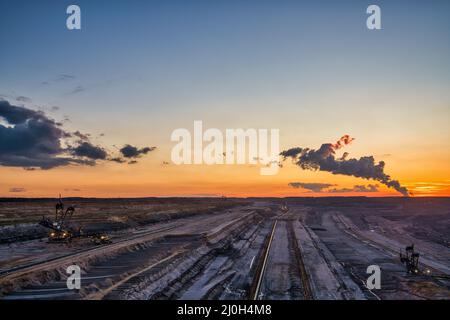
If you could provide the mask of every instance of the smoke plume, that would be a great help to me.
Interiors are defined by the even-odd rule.
[[[391,177],[384,172],[385,163],[383,160],[376,163],[373,156],[365,156],[358,159],[354,158],[347,158],[348,152],[341,158],[336,158],[336,151],[355,140],[348,135],[344,135],[335,143],[330,143],[322,144],[318,150],[307,148],[296,147],[284,151],[279,154],[285,158],[291,158],[301,169],[308,170],[316,170],[330,172],[334,174],[339,174],[374,180],[378,181],[390,188],[393,188],[405,196],[409,196],[408,189],[400,185],[399,181],[391,179]]]

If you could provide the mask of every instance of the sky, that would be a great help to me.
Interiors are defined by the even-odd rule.
[[[397,196],[402,194],[379,180],[324,170],[305,170],[288,158],[275,176],[261,176],[259,165],[175,165],[171,160],[171,133],[178,128],[193,130],[194,120],[201,120],[205,128],[216,128],[223,131],[229,128],[275,128],[280,130],[280,148],[307,147],[318,151],[323,143],[334,143],[347,134],[356,139],[335,153],[336,160],[346,151],[354,159],[366,156],[385,162],[384,172],[415,196],[450,196],[450,62],[450,1],[258,1],[254,0],[178,1],[21,1],[0,0],[0,44],[0,197],[90,196],[95,197],[193,196]],[[366,28],[367,7],[376,3],[381,9],[381,31]],[[68,30],[66,8],[75,3],[81,8],[81,30]],[[43,145],[32,145],[38,136],[34,123],[43,124],[50,135]],[[44,154],[52,159],[51,168],[33,167],[30,161],[43,160]],[[4,118],[14,112],[24,114],[24,110],[32,110],[22,122]],[[132,155],[123,151],[125,146],[132,146]]]

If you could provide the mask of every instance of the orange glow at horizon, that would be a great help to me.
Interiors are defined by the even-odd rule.
[[[170,163],[170,145],[166,144],[141,159],[138,164],[124,165],[108,162],[100,163],[96,166],[73,166],[59,167],[49,170],[38,170],[28,171],[21,168],[0,167],[0,197],[54,197],[60,194],[70,197],[105,197],[109,198],[120,197],[212,196],[245,197],[296,197],[353,196],[379,197],[386,196],[402,196],[401,194],[377,181],[358,178],[321,171],[302,170],[289,160],[285,161],[277,174],[270,176],[260,176],[260,165],[175,165]],[[426,159],[416,149],[398,150],[398,155],[383,155],[386,145],[378,146],[350,143],[354,139],[345,134],[335,145],[346,146],[346,150],[355,158],[369,154],[379,154],[375,160],[386,160],[386,172],[408,189],[413,197],[433,196],[450,197],[450,173],[447,161],[450,157],[448,151],[437,148],[429,148]],[[357,185],[378,184],[378,192],[325,192],[313,192],[303,188],[296,189],[288,185],[293,182],[314,183],[324,183],[332,185],[332,189],[351,189]],[[311,145],[317,148],[317,143],[301,143],[297,145]],[[22,190],[22,192],[11,192],[14,190]],[[415,158],[418,161],[407,161]]]
[[[92,168],[88,167],[67,167],[44,171],[38,170],[29,172],[19,168],[0,168],[0,173],[3,178],[0,182],[0,197],[54,197],[61,193],[65,196],[72,197],[160,197],[176,196],[187,197],[218,197],[222,196],[233,197],[297,197],[364,196],[369,197],[402,196],[397,192],[375,181],[321,172],[302,171],[293,165],[287,164],[274,176],[259,176],[260,165],[252,165],[229,166],[223,165],[212,166],[200,165],[161,165],[160,159],[152,159],[136,165],[124,166],[112,164],[107,164]],[[444,197],[450,197],[450,180],[439,180],[434,177],[428,181],[424,179],[410,180],[402,183],[409,189],[413,197],[433,196]],[[296,181],[302,181],[312,183],[330,183],[337,189],[350,188],[356,185],[378,184],[379,192],[371,192],[313,192],[302,188],[296,189],[287,184]],[[25,192],[9,192],[12,187],[23,188]],[[402,181],[401,176],[396,171],[396,175]]]

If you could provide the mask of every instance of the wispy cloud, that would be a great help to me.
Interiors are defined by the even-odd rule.
[[[336,186],[336,184],[322,183],[318,183],[296,182],[292,182],[288,184],[288,185],[294,188],[303,189],[318,193],[347,193],[351,192],[360,193],[365,193],[378,192],[378,185],[374,184],[370,184],[366,186],[364,185],[356,185],[351,188],[330,188]]]
[[[323,190],[335,185],[336,184],[320,183],[314,183],[296,182],[292,182],[288,184],[288,185],[294,188],[300,188],[308,190],[315,192],[322,192]]]
[[[17,96],[16,99],[16,101],[29,103],[33,100],[31,98],[24,96]]]
[[[352,187],[354,188],[334,188],[326,191],[326,192],[335,193],[347,193],[351,192],[362,193],[368,193],[377,192],[379,191],[378,186],[379,185],[370,184],[366,186],[364,185],[356,185]]]
[[[69,74],[59,74],[59,75],[53,78],[42,82],[42,84],[46,85],[50,85],[55,83],[71,81],[77,78],[73,75]]]
[[[71,95],[79,93],[86,91],[86,88],[84,86],[80,85],[77,86],[73,89],[68,92],[67,91],[67,95]]]

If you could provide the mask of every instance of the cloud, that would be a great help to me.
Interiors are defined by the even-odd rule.
[[[12,193],[21,193],[26,191],[26,189],[21,187],[13,187],[9,189],[9,192]]]
[[[75,94],[82,92],[86,90],[86,88],[80,85],[77,86],[72,90],[67,93],[68,95]]]
[[[5,120],[5,124],[0,124],[0,166],[21,167],[28,170],[33,170],[37,168],[44,169],[50,169],[61,166],[74,165],[87,165],[92,166],[97,164],[97,161],[113,159],[102,146],[94,145],[90,140],[90,135],[79,131],[71,132],[65,130],[60,123],[50,118],[41,111],[37,111],[20,106],[13,105],[5,100],[0,100],[0,120]],[[153,148],[143,148],[138,151],[138,156],[148,153]]]
[[[348,152],[344,152],[340,158],[337,159],[339,160],[343,161],[341,160],[346,160],[349,155],[349,153]]]
[[[78,131],[73,132],[73,135],[77,137],[81,140],[84,141],[88,141],[90,137],[90,134],[86,134],[82,133],[81,132],[77,130]]]
[[[32,99],[28,97],[24,96],[20,96],[16,97],[16,100],[20,102],[28,102],[28,103],[32,101]]]
[[[341,188],[339,189],[335,188],[328,190],[327,191],[327,192],[336,193],[341,193],[356,192],[365,193],[378,192],[378,185],[377,185],[370,184],[366,186],[362,185],[356,185],[352,188]]]
[[[152,151],[156,149],[156,147],[146,147],[139,149],[136,147],[135,147],[128,144],[126,145],[120,149],[121,154],[126,158],[137,158]]]
[[[55,83],[64,82],[68,81],[73,80],[76,78],[74,75],[66,74],[61,74],[56,77],[52,79],[45,81],[41,82],[43,83],[41,84],[48,85]]]
[[[296,182],[292,182],[288,184],[288,185],[294,188],[300,188],[309,190],[315,192],[322,192],[323,190],[332,186],[335,186],[335,184],[319,183],[312,183]]]
[[[71,148],[71,154],[78,157],[82,157],[94,160],[104,160],[106,159],[108,155],[106,151],[102,148],[98,146],[95,146],[89,142],[84,141],[80,143],[77,147]]]
[[[83,163],[82,160],[58,156],[64,153],[61,143],[62,139],[69,137],[69,134],[62,129],[59,124],[50,118],[46,117],[44,113],[12,105],[8,101],[0,100],[0,118],[5,119],[9,126],[0,125],[0,165],[6,166],[29,167],[38,167],[43,169],[47,169],[71,163]]]
[[[358,192],[363,193],[378,192],[378,184],[368,184],[367,186],[363,185],[356,185],[352,188],[329,188],[337,185],[336,184],[320,183],[312,183],[296,182],[292,182],[288,184],[288,185],[294,188],[300,188],[308,190],[319,193],[341,193]]]
[[[380,191],[378,189],[379,186],[376,184],[370,184],[366,186],[362,185],[355,185],[354,188],[355,192],[376,192]]]
[[[119,150],[121,154],[121,157],[113,157],[108,160],[119,163],[127,163],[130,165],[138,163],[136,159],[141,157],[146,154],[156,149],[156,147],[145,147],[140,149],[136,147],[129,144],[127,144]]]
[[[4,100],[0,100],[0,117],[2,117],[9,123],[14,125],[21,124],[25,122],[30,119],[41,120],[48,120],[42,112],[38,111],[31,110],[24,107],[11,105],[8,101]]]
[[[74,75],[66,74],[61,74],[54,80],[57,81],[65,81],[72,80],[76,78]]]
[[[357,177],[367,179],[373,179],[391,188],[393,188],[405,196],[409,195],[408,189],[404,187],[396,180],[394,180],[384,172],[385,161],[376,162],[373,156],[365,156],[358,159],[354,158],[335,158],[336,151],[340,149],[354,140],[347,135],[345,135],[335,143],[330,143],[322,144],[318,150],[298,147],[285,150],[279,154],[285,159],[289,157],[302,169],[307,170],[316,170]]]
[[[108,159],[113,162],[120,163],[124,163],[127,161],[119,157],[115,157],[113,158]]]

